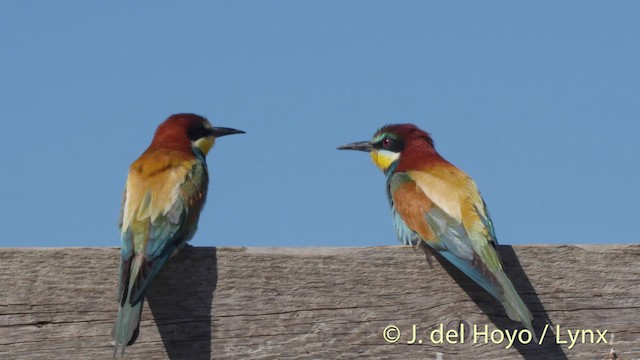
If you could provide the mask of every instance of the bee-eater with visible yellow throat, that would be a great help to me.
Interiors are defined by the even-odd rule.
[[[535,338],[531,314],[505,273],[497,248],[497,242],[492,221],[486,206],[474,181],[465,173],[440,156],[436,150],[431,136],[412,124],[395,124],[385,126],[378,130],[371,141],[356,142],[338,147],[338,149],[368,151],[375,165],[383,171],[387,178],[386,187],[394,223],[399,239],[405,244],[417,245],[421,240],[480,285],[502,303],[509,317],[524,324]]]

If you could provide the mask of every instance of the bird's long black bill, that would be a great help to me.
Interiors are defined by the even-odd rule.
[[[338,150],[355,150],[369,152],[373,150],[373,147],[370,141],[362,141],[360,142],[356,142],[348,144],[347,144],[337,147]]]
[[[242,134],[246,133],[244,131],[231,128],[221,127],[213,127],[213,134],[216,138],[228,135],[237,134]]]

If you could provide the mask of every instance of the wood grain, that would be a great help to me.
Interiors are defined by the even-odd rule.
[[[126,350],[125,357],[135,359],[353,359],[357,358],[446,359],[640,359],[640,245],[614,245],[606,246],[501,246],[500,251],[509,275],[535,317],[534,325],[539,337],[547,324],[552,324],[541,345],[516,343],[507,350],[508,341],[498,344],[471,336],[474,325],[492,330],[518,330],[521,326],[507,318],[502,307],[485,292],[448,265],[435,261],[428,262],[424,254],[409,247],[325,248],[187,248],[167,265],[148,293],[137,342]],[[116,312],[116,290],[119,250],[115,248],[0,248],[0,359],[109,359],[112,354],[110,332]],[[459,329],[460,322],[466,330],[464,343],[433,344],[429,335],[443,323],[443,330]],[[589,333],[570,350],[569,344],[557,344],[555,336],[570,342],[567,329],[591,330],[595,333],[592,345]],[[400,339],[391,345],[383,339],[383,330],[390,325],[398,326]],[[422,344],[408,345],[414,323]],[[600,340],[596,330],[607,332]],[[555,335],[555,326],[560,326],[560,333]]]

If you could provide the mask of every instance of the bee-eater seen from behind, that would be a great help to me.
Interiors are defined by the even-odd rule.
[[[112,335],[115,341],[114,358],[120,348],[123,355],[125,347],[134,343],[138,335],[140,318],[146,290],[169,258],[192,238],[196,230],[199,216],[205,202],[209,178],[205,157],[214,144],[217,137],[245,132],[239,130],[212,126],[206,118],[193,114],[174,114],[159,125],[150,145],[142,155],[130,165],[125,188],[120,220],[121,254],[118,297],[119,308]]]
[[[383,171],[387,177],[386,186],[388,198],[392,211],[393,221],[399,238],[404,244],[416,246],[421,241],[427,244],[501,302],[510,318],[521,323],[535,335],[532,325],[532,315],[516,291],[512,283],[505,273],[497,248],[497,242],[492,222],[485,203],[474,181],[465,173],[440,156],[435,149],[431,136],[412,124],[394,124],[385,126],[378,130],[371,141],[357,142],[337,147],[342,150],[357,150],[369,152],[375,165]]]

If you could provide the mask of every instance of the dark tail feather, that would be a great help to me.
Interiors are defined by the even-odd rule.
[[[115,341],[114,356],[115,358],[120,348],[120,354],[123,356],[126,346],[131,345],[136,341],[139,331],[139,323],[144,301],[144,296],[147,289],[165,263],[166,263],[176,248],[175,244],[167,247],[159,257],[155,260],[150,261],[142,254],[138,254],[129,260],[122,262],[119,295],[120,306],[117,317],[116,322],[112,331],[112,337]]]
[[[492,271],[483,262],[475,260],[471,262],[459,258],[451,252],[447,251],[439,251],[439,254],[453,264],[486,290],[494,297],[501,302],[509,318],[515,321],[521,322],[531,333],[536,342],[539,341],[532,325],[533,318],[529,310],[515,289],[513,284],[501,268]]]
[[[502,298],[498,298],[503,305],[510,319],[521,322],[531,333],[535,341],[538,342],[538,339],[532,324],[533,316],[515,289],[512,283],[504,273],[499,273],[498,278],[501,283],[504,290],[504,294]]]
[[[118,311],[117,318],[112,331],[112,337],[115,342],[113,357],[115,358],[118,353],[118,349],[120,349],[120,356],[123,356],[126,346],[131,345],[136,341],[139,331],[139,323],[144,301],[144,297],[139,301],[131,306],[128,299],[121,305]]]

